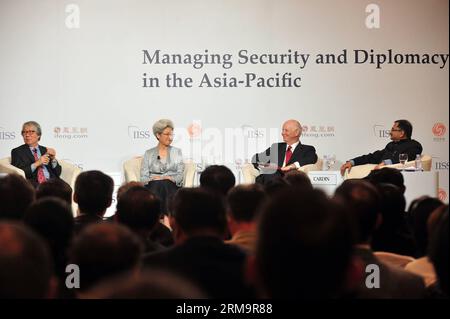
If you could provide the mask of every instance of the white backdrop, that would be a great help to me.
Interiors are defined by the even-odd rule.
[[[395,119],[408,118],[414,125],[413,137],[422,143],[424,152],[433,156],[433,169],[440,172],[440,196],[447,201],[449,156],[448,141],[449,67],[438,64],[383,64],[380,69],[370,63],[354,64],[354,50],[373,50],[377,54],[387,54],[389,49],[398,54],[448,54],[448,0],[415,0],[377,1],[379,12],[379,28],[368,28],[366,18],[373,13],[365,10],[372,1],[354,0],[283,0],[216,0],[115,1],[109,0],[70,1],[50,0],[0,0],[0,157],[9,156],[11,149],[21,144],[21,123],[30,120],[37,120],[43,128],[42,144],[56,148],[58,157],[68,160],[86,170],[99,169],[114,175],[119,184],[123,161],[155,145],[156,141],[150,132],[152,124],[159,118],[171,118],[176,124],[175,146],[182,147],[185,156],[200,161],[223,163],[233,168],[235,160],[242,161],[281,138],[280,127],[284,120],[295,117],[304,125],[303,143],[315,145],[319,155],[334,154],[341,161],[384,147],[389,141],[388,131]],[[288,72],[294,77],[301,77],[301,87],[263,88],[256,87],[220,88],[198,87],[203,74],[242,78],[247,71],[265,78]],[[226,69],[220,64],[210,64],[196,70],[192,64],[144,64],[143,50],[172,54],[232,54],[233,67]],[[256,54],[297,52],[311,55],[304,69],[295,64],[238,64],[237,55],[241,49]],[[165,85],[164,77],[171,73],[193,78],[193,87],[170,88]],[[319,64],[314,62],[317,54],[340,54],[347,50],[347,64]],[[159,87],[143,87],[143,73],[161,79]],[[199,126],[201,134],[191,134]]]

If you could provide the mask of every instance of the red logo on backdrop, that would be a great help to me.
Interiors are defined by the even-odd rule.
[[[442,123],[435,123],[432,129],[433,134],[437,137],[439,137],[443,136],[446,132],[446,126]]]
[[[447,198],[447,194],[445,190],[441,188],[439,188],[438,191],[438,198],[442,201],[444,202]]]
[[[196,123],[193,123],[189,125],[187,129],[188,133],[191,138],[198,137],[200,135],[201,131],[201,127],[200,125]]]

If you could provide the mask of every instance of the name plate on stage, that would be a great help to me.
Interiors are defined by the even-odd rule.
[[[332,185],[337,186],[339,181],[338,182],[337,174],[333,172],[309,172],[309,174],[308,174],[312,184],[315,185]]]

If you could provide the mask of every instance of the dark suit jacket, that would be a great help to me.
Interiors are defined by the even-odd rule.
[[[261,153],[253,155],[252,161],[253,165],[258,169],[258,163],[276,163],[279,168],[281,168],[283,164],[286,151],[286,143],[276,143],[272,144],[270,148]],[[295,149],[290,160],[286,165],[289,165],[299,161],[300,167],[308,164],[314,164],[317,160],[317,156],[315,148],[312,146],[299,143]],[[261,174],[256,177],[256,183],[267,184],[283,175],[281,171],[277,171],[272,173]]]
[[[396,267],[385,264],[376,257],[370,249],[360,248],[356,248],[354,253],[364,261],[364,267],[369,264],[375,264],[379,266],[380,282],[380,288],[367,288],[365,284],[366,278],[363,278],[363,281],[356,294],[356,298],[367,299],[420,299],[424,298],[426,292],[424,282],[422,278],[399,267]],[[366,275],[370,275],[367,272]]]
[[[261,153],[253,155],[252,162],[257,169],[258,163],[276,163],[278,167],[282,167],[286,151],[286,143],[276,143],[272,144],[270,148]],[[314,164],[317,160],[317,156],[315,148],[312,146],[299,143],[295,149],[290,160],[286,165],[292,164],[298,161],[301,167],[308,164]]]
[[[414,140],[410,139],[405,139],[396,142],[392,142],[388,143],[384,149],[376,151],[372,153],[354,158],[355,165],[372,164],[378,164],[385,160],[390,159],[393,164],[399,163],[399,154],[404,153],[408,153],[408,160],[415,160],[417,154],[422,154],[422,147],[420,143]]]
[[[36,169],[33,173],[31,170],[31,166],[35,161],[34,157],[28,145],[24,144],[16,148],[11,151],[11,163],[12,165],[21,169],[25,172],[26,178],[30,180],[34,185],[37,185],[37,176],[38,170]],[[46,166],[51,178],[59,178],[61,171],[61,167],[58,163],[54,169],[50,162],[50,164]],[[39,145],[39,149],[42,156],[47,152],[47,148]]]
[[[231,245],[225,244],[221,239],[208,236],[197,236],[188,239],[182,244],[158,253],[148,255],[144,257],[144,265],[146,266],[167,269],[174,272],[191,281],[204,291],[209,297],[216,298],[245,298],[254,297],[253,292],[244,283],[244,268],[246,257],[245,253],[240,249]]]

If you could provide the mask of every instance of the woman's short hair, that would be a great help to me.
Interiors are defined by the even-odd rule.
[[[153,133],[157,138],[157,134],[161,134],[166,128],[171,128],[172,130],[174,129],[174,125],[172,121],[168,119],[161,119],[154,123],[152,130],[153,128]]]

